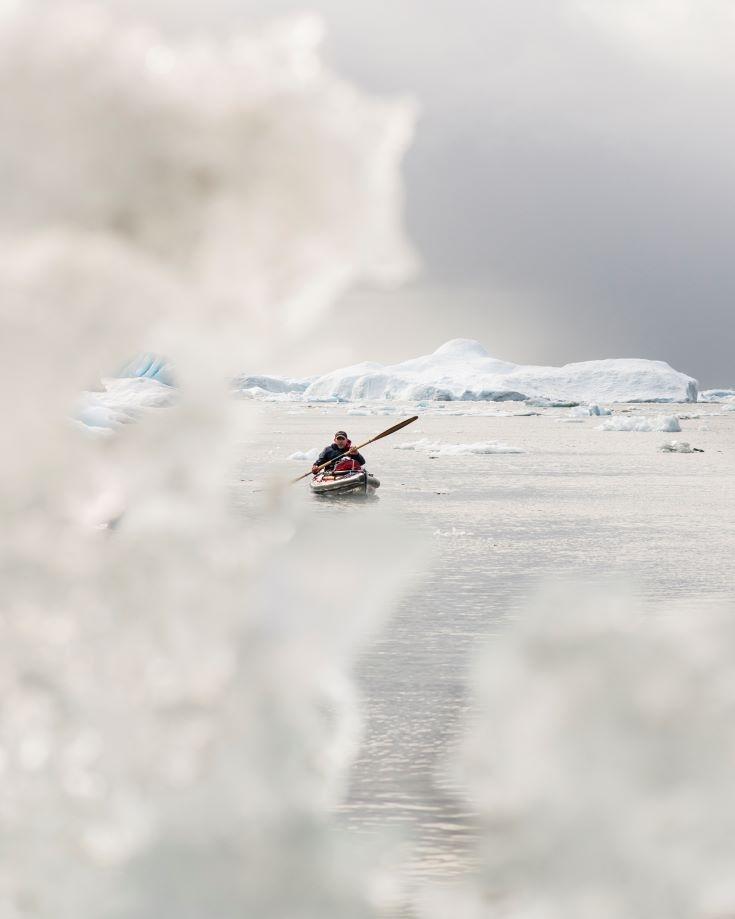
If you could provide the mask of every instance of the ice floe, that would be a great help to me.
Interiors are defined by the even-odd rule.
[[[428,453],[433,456],[445,456],[497,454],[520,454],[526,451],[500,442],[483,442],[459,444],[453,444],[429,441],[425,438],[418,441],[399,444],[394,445],[394,449],[403,450],[416,450]]]
[[[288,456],[288,460],[303,462],[309,462],[313,463],[318,457],[320,452],[319,448],[315,447],[307,451],[297,451]]]
[[[572,413],[576,412],[581,415],[598,416],[608,416],[612,414],[611,410],[600,406],[596,403],[592,403],[586,406],[580,406],[572,410]]]
[[[311,379],[293,380],[262,375],[240,377],[234,382],[237,390],[261,390],[271,393],[288,393],[305,400],[336,400],[344,402],[372,400],[437,401],[527,401],[543,407],[603,402],[687,402],[697,400],[697,381],[662,362],[640,359],[609,359],[568,364],[561,367],[519,365],[492,357],[479,341],[454,338],[430,354],[390,365],[370,361],[338,369]]]
[[[636,432],[680,432],[681,428],[678,418],[672,415],[668,416],[662,415],[646,417],[629,415],[627,416],[613,416],[602,423],[597,429],[603,431]]]
[[[659,447],[659,452],[678,453],[683,453],[704,452],[702,449],[691,447],[689,442],[673,440],[664,444]]]
[[[579,405],[571,408],[567,416],[558,420],[565,423],[580,423],[590,417],[608,416],[612,414],[611,410],[602,407],[596,403],[591,403],[586,405]]]

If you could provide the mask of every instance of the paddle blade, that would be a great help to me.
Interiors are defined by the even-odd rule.
[[[418,416],[413,416],[398,423],[372,438],[364,444],[362,446],[366,445],[389,435],[418,420]]]

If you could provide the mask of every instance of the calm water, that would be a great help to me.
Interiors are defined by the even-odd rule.
[[[735,556],[735,413],[719,414],[720,406],[639,406],[634,414],[696,413],[702,416],[683,421],[681,434],[599,432],[600,418],[565,424],[566,410],[547,410],[535,417],[496,416],[509,405],[472,406],[469,416],[455,403],[422,416],[414,425],[364,450],[370,470],[383,480],[378,502],[335,502],[310,496],[306,484],[294,486],[315,516],[354,515],[394,513],[423,535],[433,547],[425,571],[361,662],[358,677],[364,699],[368,731],[339,818],[358,833],[390,829],[413,843],[406,873],[421,880],[452,879],[472,866],[473,814],[454,778],[451,763],[468,705],[464,681],[476,650],[516,616],[544,578],[562,576],[581,581],[602,577],[629,584],[653,610],[681,603],[701,605],[733,599],[732,560]],[[250,508],[256,500],[254,487],[265,470],[276,467],[293,476],[309,465],[283,462],[291,452],[324,446],[336,428],[346,428],[358,443],[415,411],[410,406],[395,415],[349,416],[343,407],[299,407],[262,403],[259,433],[243,446],[244,463],[239,502]],[[430,458],[426,452],[393,449],[396,444],[422,439],[453,444],[498,441],[523,449],[525,453]],[[656,448],[671,439],[686,440],[706,451],[700,454],[662,454]]]

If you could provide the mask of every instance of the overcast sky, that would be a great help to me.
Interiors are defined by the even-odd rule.
[[[161,0],[162,17],[180,28],[227,28],[307,8],[321,13],[328,28],[325,52],[333,67],[363,87],[378,93],[410,93],[418,99],[422,113],[414,144],[405,162],[408,229],[424,263],[417,281],[395,293],[355,292],[319,337],[322,346],[333,348],[335,360],[397,360],[430,351],[450,337],[478,337],[496,357],[520,362],[555,363],[593,358],[630,356],[662,359],[698,378],[704,386],[735,384],[735,6],[727,0],[419,0],[313,0],[307,5],[291,0]],[[107,0],[116,5],[150,12],[151,4],[142,0]]]

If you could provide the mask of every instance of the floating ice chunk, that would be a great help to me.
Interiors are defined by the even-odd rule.
[[[676,432],[682,431],[678,418],[675,416],[657,416],[653,423],[653,430],[657,431]]]
[[[639,432],[678,432],[682,430],[677,417],[660,415],[651,417],[637,416],[614,416],[604,422],[596,429],[603,431]]]
[[[307,462],[313,463],[319,457],[320,449],[315,447],[307,451],[296,451],[287,458],[292,461]]]
[[[660,446],[658,451],[665,452],[687,453],[698,452],[704,452],[693,448],[692,448],[688,442],[673,440]]]
[[[355,408],[347,411],[347,414],[351,416],[368,416],[374,413],[370,409],[366,408]]]
[[[561,400],[553,400],[545,398],[535,398],[527,400],[527,405],[542,408],[571,408],[576,407],[579,403],[575,401]]]
[[[417,441],[393,444],[393,449],[410,451],[415,450],[429,450],[440,447],[442,444],[430,442],[426,437]]]
[[[611,410],[602,407],[596,403],[591,403],[589,404],[579,405],[572,408],[569,413],[569,418],[579,418],[583,419],[592,416],[608,416],[612,414]]]
[[[649,421],[647,418],[638,416],[616,416],[602,423],[597,429],[601,431],[640,432],[649,432],[653,430]]]

